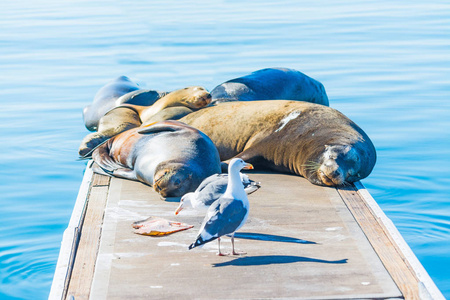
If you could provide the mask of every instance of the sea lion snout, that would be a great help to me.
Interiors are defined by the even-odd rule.
[[[190,99],[187,100],[187,103],[190,108],[192,108],[196,109],[204,107],[210,103],[212,98],[211,95],[205,88],[201,87],[191,87],[191,95]]]
[[[345,181],[344,171],[342,169],[337,162],[333,159],[328,159],[322,164],[318,170],[318,176],[322,183],[329,186],[342,185]]]
[[[358,180],[358,172],[360,168],[360,161],[359,156],[355,149],[349,145],[336,145],[330,146],[326,145],[322,163],[318,169],[318,177],[324,185],[333,186],[337,186],[345,184],[345,182],[352,182]]]
[[[170,197],[179,197],[185,194],[194,190],[192,182],[193,174],[185,167],[175,167],[169,168],[156,172],[154,179],[153,187],[161,196],[165,198]]]

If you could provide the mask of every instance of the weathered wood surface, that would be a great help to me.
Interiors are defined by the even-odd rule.
[[[404,258],[395,242],[391,238],[385,227],[376,217],[368,206],[362,201],[360,196],[354,187],[346,187],[337,189],[358,223],[361,227],[374,249],[406,299],[419,299],[419,281],[415,275],[413,270],[408,261]]]
[[[251,173],[249,177],[262,183],[262,188],[250,196],[250,215],[247,223],[236,235],[236,248],[248,252],[243,257],[216,257],[217,243],[212,242],[199,249],[187,250],[187,246],[194,240],[203,217],[192,211],[182,211],[178,217],[173,214],[178,203],[164,201],[149,187],[136,182],[112,178],[104,222],[104,228],[91,291],[91,299],[175,299],[252,299],[256,298],[337,299],[355,298],[364,299],[402,298],[402,295],[344,203],[336,189],[314,186],[301,177],[282,174]],[[192,224],[196,228],[160,238],[135,235],[130,223],[153,215]],[[230,246],[229,239],[224,238],[222,244],[226,252]]]
[[[92,180],[87,202],[87,208],[84,217],[83,224],[80,230],[78,245],[70,279],[66,293],[67,297],[73,296],[76,300],[83,299],[89,299],[90,292],[95,266],[101,233],[104,211],[108,194],[110,177],[94,174]]]
[[[93,174],[78,242],[74,244],[77,249],[76,258],[65,295],[81,299],[171,299],[175,298],[192,299],[252,299],[257,298],[284,299],[288,298],[303,299],[420,299],[419,280],[411,266],[383,223],[354,187],[326,188],[312,185],[304,179],[296,176],[255,172],[250,174],[251,178],[262,183],[262,188],[250,196],[250,216],[248,222],[236,235],[236,245],[239,250],[244,250],[248,253],[241,257],[216,257],[217,243],[212,242],[199,249],[188,251],[187,246],[194,240],[203,217],[192,211],[183,210],[178,218],[173,214],[177,202],[164,201],[149,187],[140,183]],[[160,238],[135,235],[130,223],[152,215],[194,224],[196,228]],[[222,245],[226,250],[230,245],[226,238]]]

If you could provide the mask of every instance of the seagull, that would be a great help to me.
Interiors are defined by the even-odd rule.
[[[204,219],[195,242],[189,246],[189,250],[216,239],[218,240],[218,246],[219,250],[218,255],[222,256],[227,254],[221,253],[220,246],[220,237],[224,235],[230,235],[232,244],[232,255],[239,255],[245,253],[237,253],[234,248],[234,233],[243,226],[247,219],[249,210],[249,202],[242,182],[238,172],[242,169],[253,169],[252,165],[245,162],[239,158],[235,158],[230,161],[228,172],[228,185],[224,194],[211,204]]]
[[[183,208],[190,207],[198,211],[206,212],[212,203],[225,193],[228,183],[228,174],[214,174],[204,179],[195,192],[191,192],[186,194],[181,198],[180,203],[175,212],[176,216]],[[248,195],[256,191],[261,187],[259,182],[252,181],[246,174],[239,173],[246,193]]]

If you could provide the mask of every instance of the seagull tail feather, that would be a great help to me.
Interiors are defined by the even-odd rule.
[[[188,249],[190,250],[196,247],[201,246],[206,243],[211,241],[217,239],[217,237],[214,237],[210,239],[205,240],[200,236],[199,235],[195,242],[190,245]]]

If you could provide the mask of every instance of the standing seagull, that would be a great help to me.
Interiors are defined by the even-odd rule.
[[[182,210],[187,207],[202,212],[206,212],[210,205],[221,197],[226,191],[228,183],[228,174],[214,174],[204,179],[195,192],[191,192],[184,195],[182,197],[179,205],[175,212],[176,216]],[[244,189],[247,195],[251,194],[260,188],[260,182],[251,181],[246,174],[239,173],[242,182],[244,186]]]
[[[224,194],[210,206],[198,234],[196,241],[189,246],[189,249],[202,245],[213,240],[218,239],[218,244],[219,250],[218,255],[222,256],[220,249],[220,237],[224,235],[231,235],[232,251],[232,255],[240,255],[234,249],[234,234],[247,220],[249,209],[249,202],[240,177],[239,172],[242,169],[253,169],[252,165],[244,162],[241,158],[236,158],[231,160],[228,171],[228,185]]]

